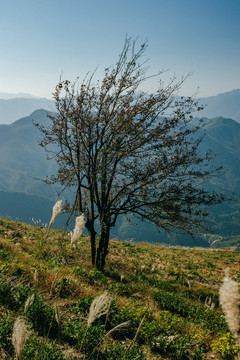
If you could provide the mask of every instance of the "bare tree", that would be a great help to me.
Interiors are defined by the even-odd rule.
[[[76,200],[67,209],[72,213],[84,213],[86,220],[86,227],[90,235],[92,264],[98,268],[103,270],[108,252],[110,228],[114,226],[118,216],[131,213],[138,218],[151,222],[168,231],[179,228],[191,233],[201,227],[206,216],[206,206],[223,201],[221,196],[203,189],[203,180],[216,170],[208,164],[211,157],[210,152],[200,156],[199,147],[204,135],[198,131],[201,127],[201,120],[193,122],[192,111],[202,110],[193,97],[180,97],[176,96],[184,80],[178,81],[173,79],[165,86],[160,80],[158,90],[150,95],[139,91],[139,86],[148,78],[146,62],[142,60],[146,47],[146,42],[137,48],[136,42],[127,37],[116,65],[105,69],[103,80],[94,83],[92,75],[85,78],[82,83],[71,83],[67,80],[58,82],[54,95],[56,106],[56,114],[49,116],[51,121],[49,126],[38,126],[43,136],[40,146],[58,145],[54,156],[59,166],[57,174],[51,177],[51,183],[59,182],[63,187],[72,190]],[[98,238],[96,231],[96,220],[100,222],[101,231]],[[161,73],[155,76],[157,80]]]

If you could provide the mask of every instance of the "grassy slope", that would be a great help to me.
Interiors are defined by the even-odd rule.
[[[76,248],[70,249],[70,242],[68,234],[61,231],[35,227],[7,220],[0,220],[0,357],[7,359],[15,359],[15,352],[10,340],[14,322],[18,315],[24,316],[28,323],[30,334],[23,351],[22,359],[61,360],[74,359],[190,359],[194,360],[207,359],[214,355],[214,359],[233,359],[236,349],[233,338],[229,334],[225,321],[218,303],[218,289],[224,275],[224,269],[228,266],[232,278],[240,283],[240,253],[229,250],[212,250],[153,246],[145,243],[135,244],[124,242],[111,241],[110,250],[104,275],[91,267],[89,259],[89,238],[83,237]],[[110,294],[113,300],[107,316],[103,316],[86,329],[88,311],[93,299],[106,291]],[[106,337],[107,332],[115,326],[128,320],[132,323],[123,331],[116,331]],[[24,305],[28,297],[35,292],[34,300],[24,314]],[[60,325],[55,321],[54,308],[60,310]],[[206,303],[215,304],[214,310],[207,307]]]

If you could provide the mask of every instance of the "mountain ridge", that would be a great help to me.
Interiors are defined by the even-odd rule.
[[[219,117],[230,118],[240,123],[240,89],[236,89],[225,93],[221,93],[215,96],[205,97],[200,97],[198,103],[203,104],[204,108],[199,115],[210,118]]]
[[[1,98],[1,92],[0,94],[0,124],[10,124],[21,117],[28,116],[34,111],[40,108],[43,108],[47,110],[54,111],[55,103],[52,99],[36,97],[32,95],[28,94],[10,94],[2,93],[5,99]],[[198,97],[199,103],[206,107],[201,111],[200,115],[203,117],[212,118],[222,116],[226,118],[231,118],[236,121],[240,123],[240,89],[235,89],[230,91],[218,94],[218,95],[206,97]],[[23,95],[23,98],[13,96],[20,96]]]
[[[18,119],[28,116],[38,109],[44,109],[50,111],[54,111],[55,104],[53,100],[42,98],[15,98],[13,99],[0,99],[0,124],[6,124],[8,125],[14,122]]]
[[[38,130],[33,124],[33,120],[38,123],[49,121],[48,117],[49,111],[41,109],[33,112],[30,116],[24,117],[16,121],[9,125],[0,125],[0,191],[12,193],[21,193],[33,196],[39,196],[45,199],[51,200],[53,204],[57,197],[59,192],[60,187],[52,187],[39,180],[56,172],[56,165],[54,161],[47,161],[46,152],[37,144],[40,137]],[[217,165],[223,165],[225,172],[221,178],[214,178],[212,186],[216,187],[220,191],[226,191],[228,195],[234,192],[239,198],[240,180],[240,124],[233,120],[220,117],[221,118],[206,119],[205,129],[207,133],[202,144],[202,151],[206,151],[210,147],[217,156]],[[209,219],[209,224],[215,233],[219,233],[220,229],[222,235],[226,235],[232,225],[235,233],[240,233],[240,214],[239,205],[237,202],[234,206],[226,205],[222,205],[217,211],[212,213]],[[131,238],[141,241],[145,240],[156,242],[158,238],[163,243],[167,235],[163,234],[159,235],[154,226],[150,227],[140,222],[135,223],[131,226],[122,218],[117,227],[113,229],[113,235],[117,238],[122,239],[126,238],[126,234]],[[31,216],[39,219],[37,207],[36,206],[36,213]],[[223,219],[221,224],[218,222],[219,216]],[[22,221],[26,221],[25,217],[21,216]],[[147,232],[149,230],[149,235],[146,240]],[[29,204],[30,197],[26,200]],[[0,211],[0,216],[4,215]],[[226,141],[223,140],[226,135]],[[12,217],[12,213],[8,214]],[[200,246],[204,246],[202,242]]]

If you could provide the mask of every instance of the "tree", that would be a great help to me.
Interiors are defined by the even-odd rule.
[[[74,84],[67,80],[60,80],[53,95],[56,103],[56,115],[50,115],[50,124],[46,126],[38,126],[43,135],[41,146],[48,148],[49,145],[56,145],[55,158],[59,166],[57,174],[48,179],[51,183],[59,182],[63,187],[73,191],[75,201],[67,207],[71,214],[84,213],[86,220],[86,227],[90,235],[92,264],[98,268],[103,270],[108,252],[110,228],[114,226],[119,216],[130,213],[139,218],[154,223],[158,227],[169,231],[176,227],[191,233],[203,226],[206,215],[206,206],[223,201],[221,196],[203,189],[203,182],[216,169],[208,164],[211,157],[210,152],[200,156],[199,147],[204,135],[200,131],[202,120],[193,120],[192,111],[202,110],[193,97],[176,97],[184,79],[180,81],[172,80],[165,86],[160,80],[158,90],[150,95],[139,91],[139,87],[148,77],[146,63],[142,59],[146,49],[146,42],[136,50],[136,42],[127,37],[116,65],[105,69],[103,80],[94,83],[93,74],[85,78],[81,84],[77,80]],[[96,221],[100,223],[101,232],[97,238]],[[161,73],[156,75],[157,80]]]

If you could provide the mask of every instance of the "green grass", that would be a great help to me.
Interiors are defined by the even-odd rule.
[[[132,359],[146,360],[161,359],[198,360],[211,358],[218,359],[234,359],[239,349],[235,340],[230,334],[219,304],[218,291],[224,275],[224,269],[228,267],[232,278],[240,283],[240,252],[228,250],[152,246],[146,243],[136,244],[124,242],[111,241],[104,274],[91,267],[89,237],[83,236],[76,248],[70,250],[70,239],[67,233],[57,230],[52,230],[0,219],[0,356],[13,360],[16,356],[11,340],[14,322],[19,315],[24,317],[29,329],[29,337],[25,344],[21,359],[61,360],[90,359],[109,360]],[[112,300],[108,313],[95,320],[87,329],[87,319],[92,300],[107,291]],[[127,327],[108,334],[111,329],[126,321],[130,321]],[[24,313],[24,307],[28,297],[32,295],[32,302]],[[56,309],[59,309],[60,319],[56,317]]]

